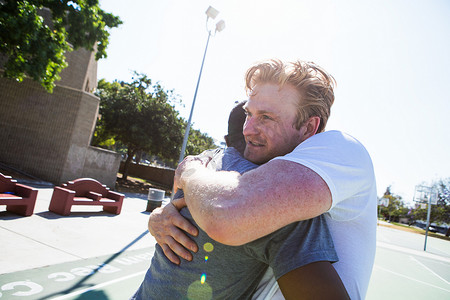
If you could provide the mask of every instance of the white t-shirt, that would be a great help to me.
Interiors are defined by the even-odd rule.
[[[312,136],[296,147],[294,151],[282,157],[273,158],[292,161],[303,165],[318,173],[327,184],[332,196],[332,206],[326,214],[327,220],[339,259],[339,262],[333,264],[344,284],[351,299],[364,299],[366,294],[374,262],[376,243],[376,225],[377,203],[375,176],[371,159],[364,146],[353,137],[338,131],[328,131]],[[267,285],[261,286],[256,299],[273,299],[275,280],[267,280]],[[282,294],[278,291],[278,297]]]

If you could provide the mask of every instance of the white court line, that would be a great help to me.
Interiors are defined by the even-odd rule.
[[[444,281],[446,284],[450,284],[449,282],[437,274],[429,268],[422,263],[413,257],[411,255],[410,258],[426,269],[437,277]]]
[[[431,286],[431,287],[443,290],[443,291],[450,292],[450,290],[424,282],[408,276],[398,273],[395,272],[388,269],[386,269],[377,265],[375,265],[375,267],[382,270],[407,279],[421,283],[425,285]]]
[[[403,247],[386,243],[378,241],[376,242],[377,247],[380,247],[393,250],[410,254],[424,257],[448,263],[450,263],[450,259],[449,257],[445,257],[431,253],[425,251],[421,251]]]
[[[121,281],[138,276],[147,272],[147,270],[139,272],[123,277],[119,278],[106,282],[96,285],[80,290],[70,293],[60,297],[52,298],[52,300],[61,300],[69,298],[73,296],[79,295],[89,291],[101,288]]]

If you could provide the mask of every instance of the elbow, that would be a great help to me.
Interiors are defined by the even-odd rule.
[[[233,246],[240,246],[246,242],[241,239],[241,235],[236,231],[236,225],[229,223],[233,222],[223,222],[217,220],[213,220],[202,226],[202,228],[210,238],[222,244]]]

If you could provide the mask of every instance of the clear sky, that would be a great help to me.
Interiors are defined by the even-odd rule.
[[[349,133],[365,145],[372,157],[375,169],[379,197],[391,185],[391,191],[411,204],[416,184],[429,184],[438,179],[450,177],[450,0],[317,0],[313,1],[299,0],[224,0],[220,1],[152,0],[100,0],[101,8],[120,17],[125,24],[111,31],[108,58],[98,62],[98,79],[130,81],[133,71],[147,74],[153,81],[158,81],[167,89],[174,89],[186,106],[178,108],[182,117],[188,119],[207,38],[205,10],[211,5],[221,12],[216,20],[224,19],[227,27],[210,40],[193,116],[193,126],[220,141],[226,132],[228,115],[235,101],[246,99],[243,77],[247,68],[256,61],[269,58],[288,60],[300,59],[315,62],[332,74],[337,81],[336,98],[326,130],[337,129]]]

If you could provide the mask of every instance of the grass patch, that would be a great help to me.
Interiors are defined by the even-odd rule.
[[[425,235],[426,231],[423,229],[415,227],[412,227],[404,224],[393,222],[389,222],[391,223],[380,223],[377,225],[387,227],[410,232],[418,234]],[[450,237],[447,237],[441,234],[434,233],[429,231],[428,236],[450,241]]]

